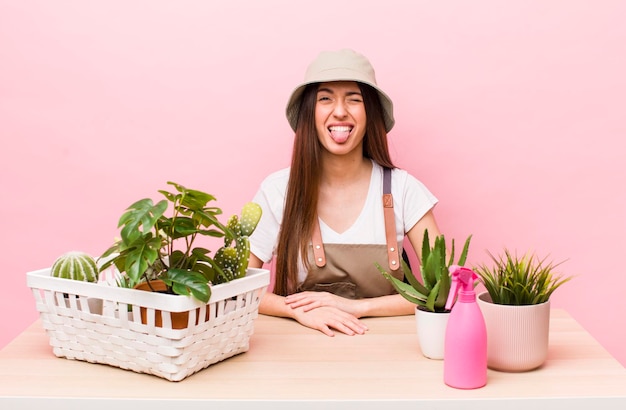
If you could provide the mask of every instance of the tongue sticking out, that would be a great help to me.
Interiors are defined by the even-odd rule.
[[[346,142],[350,134],[350,130],[348,129],[340,129],[342,130],[334,129],[330,129],[330,134],[333,140],[337,143],[342,143]]]

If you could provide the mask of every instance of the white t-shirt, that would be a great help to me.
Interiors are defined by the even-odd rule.
[[[265,178],[253,200],[260,205],[263,211],[262,217],[250,238],[251,252],[264,262],[270,262],[275,253],[280,225],[282,221],[285,197],[290,169],[286,168],[271,174]],[[360,244],[386,244],[382,197],[383,193],[383,168],[374,162],[373,166],[368,195],[362,211],[352,226],[342,233],[335,232],[320,219],[320,229],[323,243]],[[392,189],[397,237],[398,242],[402,243],[405,235],[425,214],[435,206],[438,200],[421,182],[404,170],[400,169],[392,169]]]

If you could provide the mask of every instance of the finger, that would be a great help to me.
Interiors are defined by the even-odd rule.
[[[356,334],[357,334],[357,332],[349,326],[340,321],[333,324],[332,327],[341,332],[347,335],[352,336]]]
[[[318,301],[311,301],[310,303],[301,306],[304,312],[308,312],[322,306],[322,303]]]
[[[347,317],[343,318],[337,319],[333,322],[333,327],[338,330],[348,335],[353,335],[358,334],[360,335],[364,334],[367,329],[365,325],[357,319],[352,317]]]
[[[305,296],[301,294],[291,294],[293,295],[289,295],[284,298],[286,304],[287,303],[292,303],[296,302],[300,300]]]
[[[312,304],[313,303],[319,303],[312,299],[300,299],[302,300],[289,301],[285,301],[285,303],[289,306],[293,308],[296,308]]]
[[[318,327],[318,330],[322,332],[324,334],[330,337],[334,337],[335,335],[335,334],[331,329],[331,328],[326,325],[321,325],[323,326]]]
[[[356,318],[352,317],[351,317],[346,321],[343,323],[355,332],[359,334],[364,334],[368,329],[366,325],[361,321]]]
[[[291,301],[295,301],[299,300],[320,294],[320,292],[312,292],[304,291],[306,292],[301,292],[295,293],[285,296],[285,300]]]
[[[310,311],[314,309],[322,306],[322,303],[318,301],[311,300],[309,301],[304,301],[291,303],[287,304],[287,305],[293,309],[296,309],[301,308],[306,312]]]

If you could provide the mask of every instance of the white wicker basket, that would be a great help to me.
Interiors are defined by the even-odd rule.
[[[163,294],[116,287],[110,279],[96,284],[52,277],[49,268],[27,273],[27,285],[32,289],[43,326],[48,334],[54,354],[59,357],[109,365],[136,372],[155,375],[171,381],[179,381],[217,362],[247,351],[260,300],[269,283],[269,271],[264,269],[248,269],[246,277],[211,287],[212,293],[208,306],[188,296]],[[173,330],[169,312],[188,312],[188,328]],[[155,326],[155,314],[161,310],[162,327]],[[140,309],[148,313],[146,323],[142,323]]]

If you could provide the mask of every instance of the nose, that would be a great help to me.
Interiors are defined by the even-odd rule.
[[[342,118],[346,116],[347,114],[347,110],[345,104],[345,103],[342,99],[338,99],[335,104],[333,108],[333,115],[338,118]]]

